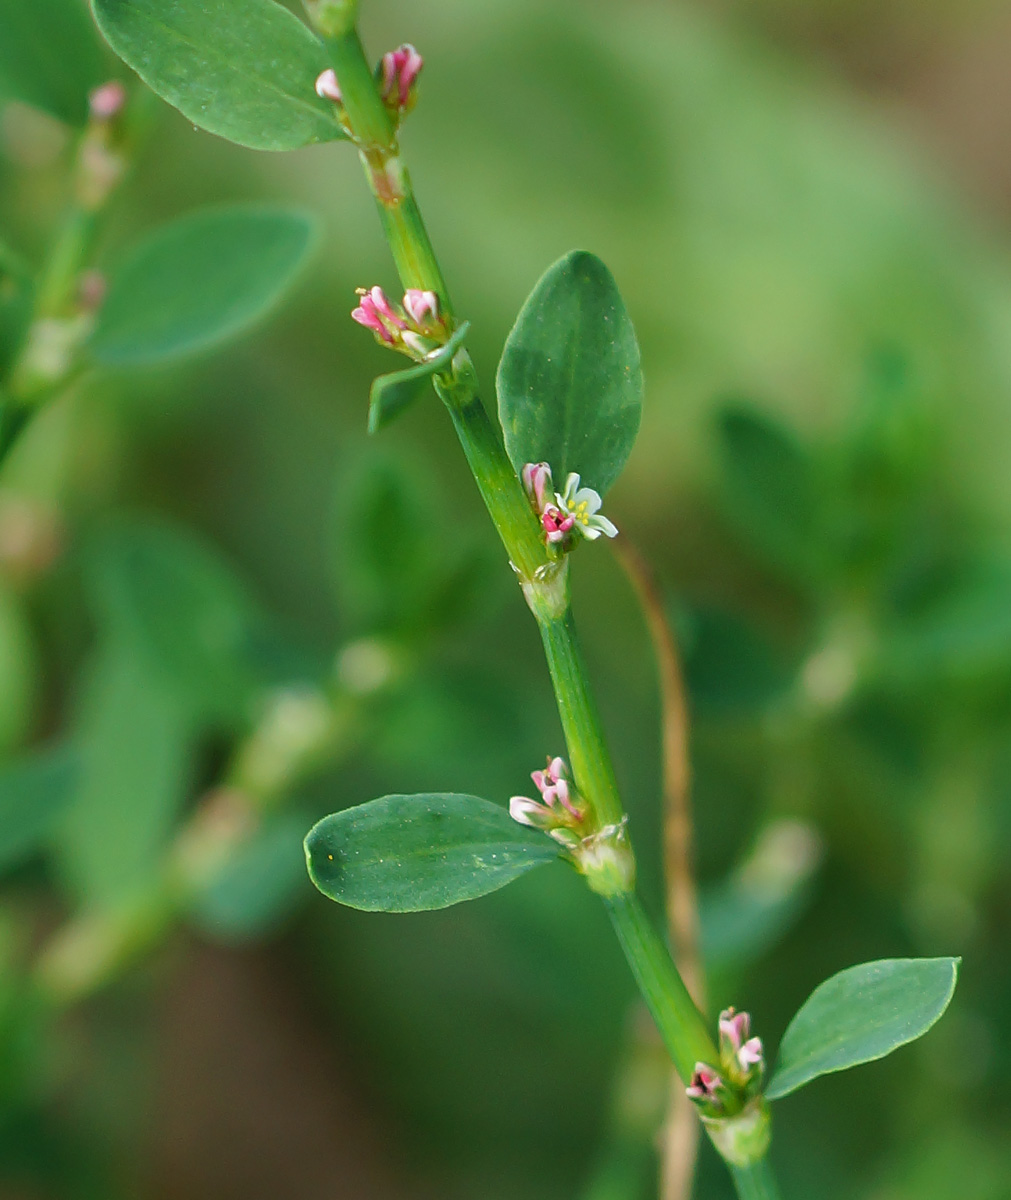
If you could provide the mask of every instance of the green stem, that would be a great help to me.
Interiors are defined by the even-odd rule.
[[[400,158],[395,127],[391,117],[379,94],[357,31],[352,30],[346,34],[325,40],[340,86],[347,118],[354,132],[365,173],[376,200],[385,235],[404,287],[433,291],[439,296],[444,314],[451,315],[451,303],[448,290],[414,195],[409,175]]]
[[[514,567],[523,580],[533,579],[537,571],[548,562],[537,522],[505,451],[500,434],[473,387],[454,390],[437,380],[437,387],[446,404],[464,452],[486,505]]]
[[[634,893],[604,899],[617,935],[643,997],[663,1038],[680,1078],[687,1084],[690,1080],[697,1062],[719,1062],[718,1052],[666,948]]]
[[[740,1200],[780,1200],[780,1194],[766,1157],[745,1167],[741,1167],[730,1165],[731,1174]]]
[[[448,409],[475,479],[539,625],[576,785],[587,800],[596,826],[620,824],[623,812],[614,773],[569,608],[566,563],[551,559],[520,481],[506,453],[500,433],[478,397],[476,376],[465,352],[460,351],[451,371],[434,382]],[[400,160],[394,124],[378,92],[356,30],[326,39],[341,90],[346,117],[354,135],[403,286],[434,290],[449,312],[448,290],[411,189],[409,175]],[[718,1063],[718,1051],[669,954],[633,892],[620,892],[603,897],[622,948],[682,1080],[689,1081],[697,1062]],[[732,1167],[742,1200],[773,1200],[775,1193],[768,1170],[763,1164],[745,1169]]]
[[[67,214],[50,251],[39,285],[34,316],[36,320],[64,315],[67,308],[72,305],[74,293],[81,270],[90,253],[97,227],[97,213],[76,204]]]
[[[596,704],[589,683],[570,608],[567,606],[563,614],[554,618],[537,617],[542,640],[556,698],[573,774],[581,794],[588,800],[602,824],[616,824],[623,818],[623,808]]]

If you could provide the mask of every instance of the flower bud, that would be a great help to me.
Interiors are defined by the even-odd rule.
[[[342,95],[336,73],[331,67],[321,73],[315,82],[315,91],[320,98],[328,99],[337,104],[342,103]]]
[[[411,44],[404,44],[396,50],[384,55],[379,68],[381,94],[385,103],[398,114],[409,112],[414,103],[414,89],[423,64],[423,58]]]
[[[764,1071],[764,1056],[761,1038],[751,1036],[750,1015],[745,1012],[738,1013],[732,1007],[721,1012],[718,1023],[721,1059],[724,1068],[734,1083],[745,1088],[751,1083],[753,1089]]]
[[[546,463],[527,463],[522,470],[522,481],[526,492],[536,510],[539,515],[543,513],[553,489],[551,467]]]
[[[431,291],[425,291],[418,289],[408,289],[404,296],[403,307],[414,322],[421,327],[433,325],[439,321],[439,302],[437,294]]]
[[[111,120],[121,112],[126,102],[126,88],[118,81],[110,81],[94,89],[89,96],[89,107],[91,116],[94,120],[105,121]]]

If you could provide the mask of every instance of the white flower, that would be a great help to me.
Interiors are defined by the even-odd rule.
[[[613,539],[618,533],[616,526],[599,512],[602,503],[600,495],[593,489],[586,487],[580,488],[580,475],[573,472],[568,475],[563,494],[555,494],[558,505],[567,515],[573,518],[575,529],[589,540],[596,540],[602,534]]]

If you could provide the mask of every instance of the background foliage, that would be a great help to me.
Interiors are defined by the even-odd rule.
[[[140,239],[205,203],[301,204],[323,223],[313,267],[259,333],[195,362],[88,375],[35,422],[0,476],[0,860],[0,1194],[69,1197],[439,1196],[630,1199],[651,1195],[649,1134],[662,1069],[631,1005],[633,988],[598,905],[560,865],[460,909],[393,918],[327,905],[305,879],[300,836],[318,815],[377,795],[437,788],[506,799],[559,738],[536,640],[437,402],[419,404],[373,443],[364,436],[370,380],[389,365],[347,318],[354,285],[394,282],[367,191],[347,147],[312,146],[282,157],[237,149],[153,104],[153,129],[100,246],[100,266],[124,263]],[[771,1044],[815,983],[850,963],[886,956],[963,954],[962,981],[949,1017],[919,1045],[778,1104],[775,1157],[787,1196],[999,1200],[1007,1190],[1011,748],[1010,268],[985,136],[977,137],[979,195],[965,195],[966,145],[931,159],[894,97],[913,103],[944,146],[945,83],[1002,33],[998,5],[702,4],[371,0],[363,29],[373,54],[410,39],[427,55],[421,102],[403,141],[486,386],[521,301],[547,265],[575,246],[593,249],[614,271],[640,337],[647,386],[643,431],[607,511],[663,568],[685,648],[692,701],[698,852],[713,1003],[748,1007]],[[341,717],[342,752],[266,821],[238,864],[188,903],[187,927],[57,1023],[21,984],[21,967],[69,911],[143,912],[168,841],[281,688],[330,690]],[[657,700],[646,637],[628,587],[606,553],[579,555],[576,599],[655,909],[659,913]],[[66,127],[81,118],[80,90],[124,68],[61,23],[60,66],[40,62],[50,115],[15,103],[2,109],[0,224],[4,241],[35,262],[67,199]],[[0,363],[8,356],[21,317],[10,271],[0,281]],[[696,1195],[722,1196],[723,1174],[704,1158]],[[29,58],[0,50],[0,79],[13,80]]]

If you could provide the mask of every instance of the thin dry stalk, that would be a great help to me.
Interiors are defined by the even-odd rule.
[[[670,939],[681,974],[698,1008],[705,1010],[704,977],[699,948],[698,906],[692,859],[693,824],[690,793],[689,718],[680,654],[654,573],[640,552],[623,536],[614,543],[615,552],[640,601],[657,660],[661,703],[663,783],[663,835],[667,917]],[[672,1073],[670,1105],[661,1138],[661,1200],[690,1200],[700,1128],[694,1108],[685,1094],[684,1084]]]

